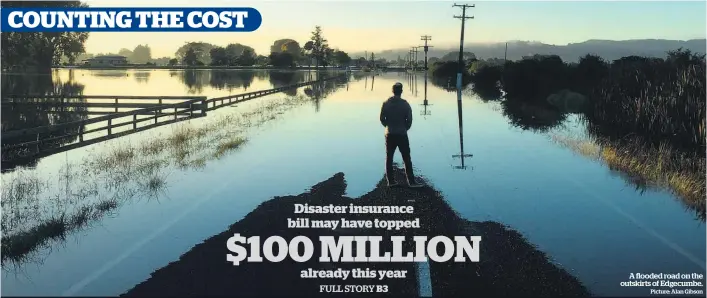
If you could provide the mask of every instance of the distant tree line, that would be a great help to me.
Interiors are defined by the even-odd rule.
[[[189,42],[178,49],[174,58],[169,61],[169,65],[204,66],[265,66],[269,65],[278,68],[288,68],[300,65],[329,66],[349,66],[352,60],[345,51],[330,48],[327,41],[323,36],[321,28],[316,26],[309,41],[302,46],[295,40],[287,38],[276,40],[270,48],[270,52],[267,56],[263,55],[258,55],[252,47],[238,43],[234,43],[223,47],[203,42]]]

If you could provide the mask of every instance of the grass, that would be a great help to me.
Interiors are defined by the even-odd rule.
[[[86,205],[79,207],[76,213],[70,217],[64,214],[51,218],[28,230],[10,235],[3,235],[0,252],[3,265],[8,261],[17,265],[31,258],[33,253],[41,247],[47,246],[50,241],[55,240],[64,240],[70,232],[86,227],[91,222],[99,219],[106,213],[119,207],[117,200],[106,200],[93,205]]]
[[[650,150],[638,143],[632,145],[619,147],[604,144],[601,154],[602,158],[608,165],[621,170],[632,176],[638,177],[656,186],[670,189],[687,204],[701,211],[700,217],[705,220],[705,160],[676,152],[665,144],[658,149]]]
[[[224,115],[204,122],[197,126],[188,122],[179,124],[167,135],[158,135],[138,144],[127,142],[115,142],[105,143],[102,151],[97,151],[89,155],[78,165],[66,165],[66,174],[56,175],[55,186],[58,191],[54,201],[40,201],[38,197],[45,196],[47,188],[36,171],[17,170],[11,179],[3,178],[2,261],[27,262],[32,254],[53,240],[62,239],[70,232],[86,226],[135,196],[157,197],[164,192],[167,186],[167,171],[172,167],[183,170],[204,168],[209,161],[217,160],[242,147],[247,141],[246,132],[276,118],[288,109],[310,102],[309,98],[301,96],[269,100],[245,112]],[[69,216],[66,210],[73,210],[73,215]],[[58,204],[48,209],[46,204]],[[85,204],[93,199],[93,203]]]
[[[553,139],[557,142],[584,156],[601,161],[607,165],[611,170],[620,171],[629,182],[640,188],[651,188],[666,189],[670,191],[688,207],[693,210],[701,220],[705,221],[705,198],[706,194],[705,167],[705,159],[675,150],[665,143],[658,148],[654,149],[636,140],[619,144],[605,140],[594,141],[577,139],[569,137],[554,135]]]
[[[216,148],[216,153],[215,151],[214,156],[218,159],[220,158],[227,153],[233,150],[237,149],[246,143],[246,139],[242,137],[233,137],[233,138],[225,140],[224,142],[218,144]]]

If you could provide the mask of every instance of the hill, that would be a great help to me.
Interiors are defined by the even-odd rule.
[[[579,57],[590,53],[598,55],[608,60],[618,59],[622,57],[634,55],[652,57],[664,57],[667,51],[682,48],[703,54],[707,52],[706,39],[680,40],[649,39],[625,40],[621,41],[607,40],[588,40],[583,42],[564,45],[554,45],[537,42],[521,41],[509,41],[507,59],[516,60],[526,56],[537,54],[546,55],[558,55],[565,61],[578,61]],[[464,51],[473,52],[478,59],[503,58],[506,44],[505,42],[487,44],[465,44]],[[405,58],[410,49],[393,49],[375,53],[377,58],[384,58],[388,60],[395,60],[399,56]],[[458,51],[458,46],[439,47],[429,48],[428,57],[435,57],[439,58],[448,53]],[[351,57],[358,57],[365,56],[363,52],[351,53]]]

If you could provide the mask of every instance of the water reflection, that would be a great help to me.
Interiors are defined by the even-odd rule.
[[[310,86],[311,96],[288,96],[278,99],[263,100],[260,105],[236,114],[228,114],[214,118],[196,127],[188,122],[174,127],[171,134],[158,134],[146,141],[135,144],[129,142],[104,144],[105,150],[95,151],[84,156],[79,161],[67,162],[56,175],[43,176],[32,170],[19,170],[3,177],[2,194],[2,264],[5,269],[21,270],[27,263],[40,263],[52,251],[52,247],[62,244],[68,236],[99,222],[107,215],[118,211],[125,205],[140,199],[162,199],[168,188],[167,177],[177,171],[198,170],[205,167],[209,162],[221,159],[240,148],[247,142],[246,132],[276,119],[287,110],[310,102],[322,100],[348,83],[348,78],[342,77],[335,80],[324,81]],[[289,81],[278,81],[284,84]]]
[[[176,71],[176,75],[180,80],[187,88],[187,92],[190,94],[201,94],[203,91],[204,84],[208,84],[209,80],[209,70],[199,70],[189,69],[182,71]]]
[[[251,85],[256,77],[256,71],[241,71],[221,70],[213,69],[215,70],[199,71],[197,73],[204,76],[208,76],[209,85],[213,88],[221,90],[224,89],[232,92],[235,89],[243,89],[243,91],[248,91],[248,89]]]
[[[269,80],[272,85],[276,88],[299,83],[306,81],[305,72],[291,71],[273,71],[269,73]],[[290,89],[283,92],[286,94],[292,96],[297,96],[297,89]]]
[[[326,106],[316,115],[310,105],[329,92],[315,85],[298,92],[297,98],[278,101],[268,98],[217,111],[224,114],[243,112],[232,118],[205,118],[195,126],[147,135],[159,140],[127,139],[128,146],[106,151],[97,161],[124,162],[131,171],[102,170],[100,176],[80,171],[83,163],[71,161],[68,171],[51,169],[52,163],[64,164],[64,156],[46,159],[40,172],[4,176],[2,190],[42,190],[22,193],[29,208],[2,206],[3,212],[20,222],[21,213],[40,217],[32,223],[48,222],[64,213],[67,227],[108,209],[96,222],[101,228],[84,227],[48,241],[27,255],[40,255],[44,264],[24,263],[16,270],[6,260],[2,294],[54,296],[61,293],[100,296],[121,294],[207,238],[255,210],[267,198],[284,194],[300,194],[303,188],[344,171],[351,198],[363,196],[380,180],[380,126],[374,119],[381,100],[390,94],[390,85],[405,78],[386,74],[377,77],[375,87],[354,81],[322,84],[339,87],[340,92],[326,97]],[[645,272],[703,272],[704,223],[695,221],[670,194],[648,190],[642,196],[610,174],[610,167],[579,157],[547,140],[547,134],[531,133],[512,128],[507,117],[492,109],[501,103],[486,103],[464,96],[465,147],[474,147],[474,171],[453,171],[450,166],[462,163],[450,157],[462,150],[457,125],[456,95],[430,86],[427,97],[435,103],[435,116],[419,122],[413,132],[419,169],[444,196],[445,201],[461,218],[474,222],[489,221],[501,223],[481,225],[489,230],[484,239],[508,239],[488,248],[487,253],[503,252],[503,248],[535,245],[556,264],[560,264],[594,291],[604,295],[637,294],[636,290],[617,286],[628,275],[627,269]],[[134,176],[143,184],[159,185],[159,179],[135,175],[137,169],[158,168],[150,160],[168,160],[155,176],[164,178],[167,187],[156,189],[158,199],[137,201],[150,196],[141,191],[119,190],[114,184]],[[453,268],[432,268],[438,281],[449,282],[444,276],[462,276],[446,288],[473,292],[478,271]],[[257,136],[241,134],[241,125],[256,127],[281,111],[269,102],[300,104],[286,121],[257,131]],[[146,93],[172,91],[183,96],[181,80],[165,71],[152,73]],[[518,285],[516,270],[502,271],[498,262],[513,263],[519,254],[497,254],[487,265],[510,277],[503,283],[483,286]],[[582,144],[579,149],[598,153],[605,160],[618,161],[615,154],[626,147],[601,147],[596,150]],[[137,193],[116,209],[110,203],[98,204],[115,197],[114,192]],[[84,179],[86,186],[59,187],[67,175]],[[509,238],[521,235],[503,232],[501,224],[516,230],[526,238],[522,244]],[[269,80],[261,81],[256,76],[250,88],[256,91],[270,86]],[[51,199],[58,194],[80,203],[62,205]],[[205,84],[204,93],[210,97],[228,95]],[[97,86],[137,86],[131,77],[120,83]],[[341,148],[354,151],[355,158],[341,158]],[[531,251],[520,259],[532,261],[540,252]],[[16,226],[13,232],[47,230]],[[87,84],[87,92],[97,95],[95,84]],[[233,148],[240,150],[237,154],[218,154]],[[531,279],[536,273],[530,270],[524,277]],[[565,134],[583,135],[578,129]],[[82,153],[76,153],[81,160],[90,158]],[[368,78],[354,73],[350,78]],[[567,124],[549,130],[555,133]],[[115,168],[102,163],[97,168]],[[571,114],[566,121],[575,126]],[[45,179],[56,181],[48,186]],[[101,195],[93,196],[95,188]]]
[[[2,107],[2,131],[12,131],[88,119],[90,115],[103,115],[119,111],[105,108],[89,108],[77,103],[87,103],[86,98],[74,98],[84,94],[84,85],[75,81],[75,70],[68,70],[62,79],[57,71],[38,74],[3,74],[2,83],[3,92]],[[170,80],[178,82],[185,86],[188,93],[194,95],[204,95],[206,85],[213,90],[224,90],[230,92],[247,92],[256,80],[269,82],[267,86],[259,85],[257,90],[262,90],[299,83],[329,75],[290,71],[276,71],[272,72],[245,70],[220,70],[192,70],[178,71],[172,70],[168,72]],[[18,166],[35,166],[39,160],[35,153],[40,152],[55,152],[50,150],[78,141],[78,135],[53,139],[69,133],[76,133],[85,129],[79,125],[64,129],[43,134],[38,137],[44,141],[38,145],[33,144],[21,145],[38,139],[36,134],[3,140],[3,155],[2,171],[12,170]],[[82,70],[80,75],[82,80],[87,78],[94,88],[107,93],[101,84],[108,80],[129,80],[131,75],[140,89],[129,89],[130,95],[141,95],[142,90],[152,89],[147,86],[151,76],[160,76],[160,71],[137,70],[132,72],[125,70]],[[319,99],[326,97],[334,81],[308,87],[306,94],[313,99],[317,107]],[[290,96],[296,96],[299,89],[293,88],[282,92]],[[155,95],[171,95],[166,88]],[[104,100],[90,99],[97,104],[108,103]],[[110,93],[86,94],[87,95],[115,95]],[[105,89],[114,89],[114,83],[110,83]],[[57,96],[54,98],[35,98],[39,96]],[[137,100],[132,102],[141,104],[150,102]],[[168,84],[161,80],[158,84]]]
[[[99,77],[105,79],[122,79],[130,76],[129,71],[125,69],[112,69],[108,70],[89,70],[88,73],[90,76]]]
[[[423,105],[423,111],[421,111],[421,115],[423,115],[425,120],[426,119],[427,119],[426,115],[427,116],[431,115],[431,111],[427,110],[429,109],[427,108],[433,104],[429,104],[427,96],[428,80],[428,72],[425,72],[424,78]]]
[[[665,189],[677,195],[688,209],[692,210],[702,222],[707,218],[705,204],[705,184],[704,173],[706,169],[704,155],[678,151],[665,143],[655,147],[631,136],[618,134],[616,128],[611,124],[595,121],[588,121],[585,115],[583,106],[586,101],[585,95],[565,90],[552,94],[547,98],[536,97],[502,96],[498,82],[482,82],[473,86],[469,92],[478,96],[484,101],[500,101],[501,113],[509,119],[510,124],[521,129],[545,133],[550,132],[569,123],[583,128],[580,134],[575,130],[553,137],[561,144],[593,159],[601,161],[609,166],[610,171],[624,180],[642,194],[649,189]],[[576,120],[568,121],[568,117],[574,114],[580,115]],[[597,148],[590,151],[586,148]]]
[[[152,72],[150,71],[136,71],[133,75],[133,76],[138,83],[147,84],[149,81],[150,76]]]
[[[54,72],[38,74],[2,74],[2,107],[1,111],[2,123],[1,128],[3,132],[28,128],[47,126],[67,122],[84,120],[88,118],[86,107],[78,106],[65,106],[64,103],[82,103],[86,100],[75,97],[83,94],[85,86],[73,81],[73,71],[69,71],[69,81],[63,81],[56,77]],[[3,162],[2,167],[3,171],[20,166],[36,166],[37,159],[29,159],[17,162],[5,162],[25,155],[29,150],[36,151],[51,149],[76,141],[78,137],[74,136],[54,139],[50,142],[43,142],[38,145],[26,146],[19,145],[27,142],[36,141],[37,136],[33,134],[3,140],[3,147],[2,154]],[[71,133],[75,133],[82,129],[79,125],[72,127],[43,134],[41,138],[53,138]],[[38,96],[55,96],[48,99],[37,99]]]

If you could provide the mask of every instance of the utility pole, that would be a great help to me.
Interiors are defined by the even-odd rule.
[[[411,69],[412,67],[411,51],[409,50],[407,54],[407,62],[406,69]]]
[[[463,128],[462,107],[462,75],[464,70],[465,64],[463,58],[463,48],[464,36],[465,20],[475,18],[472,16],[466,16],[466,8],[475,8],[475,5],[471,5],[461,4],[463,5],[454,4],[453,7],[461,7],[463,12],[461,16],[454,16],[454,18],[458,18],[462,20],[461,27],[460,47],[458,60],[459,66],[459,71],[457,77],[458,118],[459,127],[460,145],[460,155],[453,155],[453,157],[460,157],[463,165],[455,167],[457,169],[466,169],[466,166],[464,164],[464,158],[473,156],[470,154],[464,154]]]
[[[417,50],[416,47],[411,47],[411,51],[412,69],[414,73],[416,71],[416,67],[417,61],[415,60],[416,58],[416,54]]]
[[[375,76],[375,67],[376,69],[375,60],[375,56],[373,52],[371,54],[371,58],[372,68]]]
[[[428,41],[432,40],[431,39],[431,36],[427,35],[423,35],[420,39],[424,41],[424,46],[425,62],[424,66],[426,71],[428,70],[428,48],[433,46],[428,46]]]
[[[466,16],[466,8],[475,8],[475,5],[471,5],[463,4],[462,5],[454,4],[453,7],[461,7],[463,12],[461,16],[454,16],[454,18],[461,19],[461,29],[460,46],[458,62],[459,62],[459,70],[457,78],[457,85],[459,89],[461,89],[462,81],[462,72],[463,74],[465,64],[463,58],[463,44],[464,40],[465,22],[466,19],[473,19],[473,16]]]
[[[417,70],[417,66],[419,61],[418,54],[419,50],[419,46],[415,47],[413,47],[415,63],[415,67]]]

